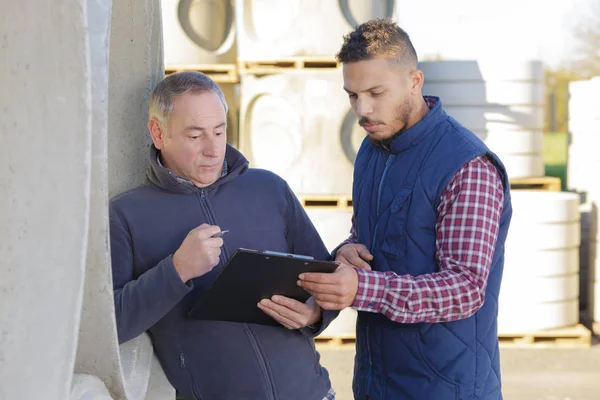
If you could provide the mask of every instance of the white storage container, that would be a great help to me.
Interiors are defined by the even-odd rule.
[[[538,61],[510,61],[496,60],[470,60],[426,61],[418,64],[425,77],[423,94],[440,97],[446,112],[464,126],[475,133],[501,158],[511,178],[544,176],[544,166],[542,157],[544,116],[544,75],[542,63]]]
[[[235,15],[233,5],[233,0],[161,0],[165,63],[166,66],[202,64],[236,64],[236,46]]]
[[[236,0],[238,43],[238,56],[240,60],[275,60],[295,56],[316,56],[333,58],[343,44],[343,36],[349,33],[358,24],[377,17],[394,18],[395,0],[325,0]]]
[[[241,82],[240,143],[240,149],[249,159],[253,167],[268,169],[282,176],[297,194],[307,195],[326,194],[351,194],[354,160],[358,146],[366,134],[357,124],[344,91],[341,72],[336,70],[314,72],[297,71],[259,77],[252,75],[243,75]]]

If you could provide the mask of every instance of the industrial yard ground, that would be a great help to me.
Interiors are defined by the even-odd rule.
[[[503,384],[503,394],[504,400],[600,400],[600,345],[596,337],[593,346],[588,349],[501,349],[501,369]],[[318,346],[323,365],[329,370],[332,381],[337,394],[336,400],[353,400],[351,386],[354,355],[354,346],[335,347],[331,346]]]

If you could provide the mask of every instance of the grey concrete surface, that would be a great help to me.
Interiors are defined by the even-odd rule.
[[[60,2],[49,0],[26,2],[15,0],[2,0],[0,14],[0,189],[0,399],[68,399],[74,364],[84,276],[85,249],[87,240],[90,174],[91,108],[88,43],[83,0]]]
[[[600,345],[596,344],[589,349],[501,349],[501,370],[503,382],[503,394],[505,400],[596,400],[600,399]],[[353,400],[351,387],[354,351],[353,347],[345,347],[341,348],[318,346],[323,365],[329,370],[337,395],[336,400]],[[413,399],[417,400],[441,400],[439,399]]]
[[[93,118],[91,208],[84,297],[75,372],[100,378],[114,399],[140,400],[161,394],[162,399],[173,399],[176,395],[157,362],[153,362],[153,351],[149,336],[145,334],[119,346],[116,333],[109,243],[108,196],[142,183],[147,163],[147,145],[149,138],[146,126],[148,117],[147,108],[150,92],[163,75],[160,29],[159,0],[111,3],[104,0],[87,0],[92,64]]]

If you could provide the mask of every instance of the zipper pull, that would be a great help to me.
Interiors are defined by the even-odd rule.
[[[185,368],[185,361],[184,354],[182,353],[180,353],[180,368],[183,369]]]

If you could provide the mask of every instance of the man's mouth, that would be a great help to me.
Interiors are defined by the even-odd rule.
[[[369,132],[373,132],[376,131],[381,124],[375,123],[367,123],[365,124],[361,124],[361,125],[365,130]]]

